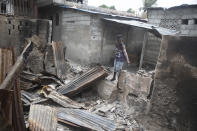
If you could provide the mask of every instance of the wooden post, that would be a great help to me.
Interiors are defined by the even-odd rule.
[[[144,38],[142,48],[141,56],[140,61],[139,70],[142,69],[143,60],[144,56],[145,49],[147,41],[147,33],[148,35],[147,31],[145,31],[144,36]]]

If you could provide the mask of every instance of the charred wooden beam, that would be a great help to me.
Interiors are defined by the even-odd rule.
[[[12,48],[8,49],[0,48],[0,84],[2,83],[5,78],[7,74],[11,69],[14,64],[14,49]]]

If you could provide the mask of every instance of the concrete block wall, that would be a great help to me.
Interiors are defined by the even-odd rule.
[[[140,28],[134,27],[130,27],[128,33],[127,38],[128,36],[127,40],[128,38],[127,43],[127,52],[130,59],[131,63],[138,64],[139,64],[140,59],[141,55],[142,47],[144,39],[144,34],[146,31]]]
[[[197,36],[197,8],[191,7],[187,6],[189,7],[178,7],[172,8],[165,10],[162,8],[157,8],[149,9],[148,12],[147,17],[148,15],[148,23],[156,25],[162,27],[178,31],[180,33],[177,35],[192,36]],[[156,37],[149,33],[148,36],[148,42],[146,48],[144,62],[144,64],[150,64],[154,66],[156,65],[157,60],[159,52],[161,40],[156,38]],[[185,19],[187,24],[182,23]],[[152,46],[156,46],[155,47],[152,48]],[[154,51],[153,48],[154,48],[156,49]]]
[[[0,39],[1,39],[0,43],[0,47],[3,48],[13,48],[13,47],[17,49],[18,53],[20,53],[20,52],[24,47],[25,38],[31,37],[32,35],[36,35],[40,36],[41,40],[45,43],[46,43],[49,41],[49,37],[50,33],[48,32],[49,26],[49,21],[47,20],[28,19],[22,18],[18,18],[1,16],[0,19]]]
[[[62,41],[66,50],[65,57],[81,64],[90,64],[95,63],[108,64],[112,64],[113,62],[115,45],[116,41],[116,34],[122,34],[129,54],[139,56],[141,53],[141,49],[143,41],[143,37],[144,31],[138,28],[131,28],[128,26],[123,25],[110,22],[105,22],[107,21],[102,20],[103,16],[84,12],[70,9],[59,8],[49,9],[44,8],[41,12],[40,17],[43,18],[53,18],[53,31],[52,39],[55,41]],[[56,14],[60,15],[59,16],[59,25],[56,25]]]
[[[154,67],[156,66],[159,53],[160,49],[160,47],[161,39],[157,38],[156,36],[151,33],[148,33],[147,42],[145,48],[143,63],[142,67],[143,66],[145,65],[149,64],[147,65],[152,65]],[[160,26],[161,20],[163,19],[164,15],[164,11],[161,9],[155,9],[155,11],[152,11],[148,10],[147,15],[148,19],[148,23],[153,24],[159,26]]]
[[[140,61],[139,60],[141,53],[144,35],[145,31],[142,29],[134,27],[127,26],[120,24],[109,22],[104,22],[103,29],[104,35],[103,33],[102,48],[102,63],[105,64],[113,64],[114,56],[114,52],[116,41],[117,43],[116,38],[117,34],[122,34],[124,43],[125,43],[126,49],[129,57],[132,63],[136,64]]]
[[[102,53],[103,57],[102,62],[105,64],[111,64],[111,65],[113,64],[114,54],[115,45],[117,41],[116,42],[116,38],[117,34],[122,34],[123,38],[123,42],[124,40],[126,47],[127,45],[127,39],[128,29],[124,26],[119,25],[121,24],[117,24],[105,22],[104,26],[103,27],[104,32],[103,39],[103,48]]]
[[[98,15],[91,15],[90,33],[90,44],[92,48],[90,49],[92,53],[92,57],[91,55],[90,58],[91,63],[103,63],[103,62],[106,57],[106,56],[103,55],[104,49],[104,36],[103,23],[100,19],[100,16]]]
[[[147,65],[145,64],[151,65],[155,67],[157,63],[158,56],[160,51],[161,40],[162,39],[158,38],[151,33],[148,33],[147,42],[145,48],[144,56],[143,61],[143,65]]]
[[[179,31],[179,35],[190,36],[197,36],[197,31],[196,33],[197,25],[197,7],[189,6],[185,6],[187,7],[178,7],[170,8],[165,10],[161,8],[157,9],[149,9],[148,12],[148,22],[152,24],[158,25],[162,27]]]
[[[61,39],[64,44],[66,48],[66,52],[65,56],[70,59],[82,64],[89,64],[93,58],[91,58],[95,55],[92,53],[95,53],[93,49],[99,48],[101,46],[99,46],[95,43],[96,44],[92,44],[90,41],[91,37],[91,17],[89,14],[81,12],[78,12],[74,10],[70,10],[72,11],[63,11],[62,15],[61,34]],[[99,55],[94,54],[97,56]]]

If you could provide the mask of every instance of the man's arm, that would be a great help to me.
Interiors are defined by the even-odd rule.
[[[128,64],[130,63],[130,61],[128,57],[128,56],[125,45],[123,44],[122,43],[123,51],[123,52]]]

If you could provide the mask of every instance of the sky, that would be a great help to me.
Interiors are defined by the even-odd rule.
[[[88,0],[88,5],[92,6],[96,6],[97,7],[103,4],[108,5],[106,6],[110,6],[114,5],[118,11],[119,10],[122,11],[126,11],[130,8],[131,8],[137,11],[139,8],[143,6],[142,4],[142,0]],[[157,0],[157,7],[164,7],[168,8],[174,6],[176,6],[184,4],[197,4],[197,0]]]

